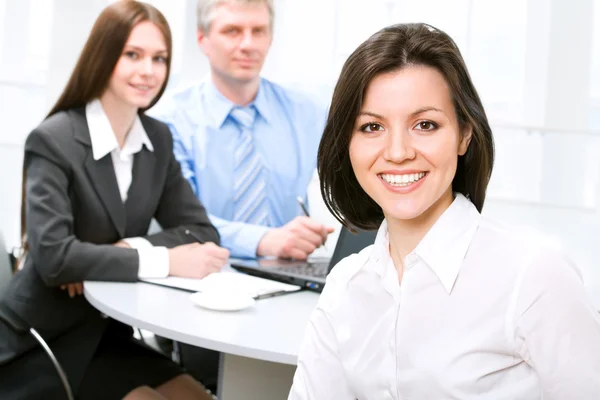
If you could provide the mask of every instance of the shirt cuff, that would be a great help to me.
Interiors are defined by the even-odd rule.
[[[138,278],[164,278],[168,276],[169,270],[169,257],[167,247],[155,247],[146,239],[139,237],[123,239],[130,247],[137,250],[139,258],[138,273]]]
[[[257,257],[257,251],[259,243],[267,232],[273,228],[259,225],[246,225],[243,230],[243,234],[238,237],[239,241],[232,246],[233,250],[232,253],[238,253],[235,256],[247,258],[253,258]]]

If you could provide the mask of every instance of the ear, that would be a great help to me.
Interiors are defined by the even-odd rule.
[[[272,45],[274,37],[273,32],[273,28],[271,25],[269,28],[269,46],[268,48],[269,50]]]
[[[207,36],[205,32],[201,28],[197,28],[197,42],[200,48],[204,54],[206,54],[205,45],[206,39],[207,41]]]
[[[464,130],[461,136],[461,139],[458,148],[458,156],[462,156],[467,152],[470,142],[472,138],[472,125],[469,124]]]

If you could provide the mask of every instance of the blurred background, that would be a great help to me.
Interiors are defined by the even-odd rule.
[[[275,0],[275,39],[263,72],[264,76],[284,85],[310,92],[327,105],[342,64],[354,48],[378,29],[394,23],[425,22],[445,31],[457,42],[488,113],[495,135],[497,158],[484,213],[510,223],[530,226],[548,235],[566,248],[581,268],[589,288],[600,294],[600,0]],[[96,17],[111,0],[0,0],[0,220],[0,229],[4,234],[9,247],[18,245],[22,148],[25,137],[43,119],[64,85]],[[208,66],[196,44],[195,0],[148,0],[165,14],[171,26],[174,42],[173,66],[169,89],[203,78],[208,72]],[[319,201],[318,187],[314,184],[309,190],[313,215],[325,220],[332,219]]]

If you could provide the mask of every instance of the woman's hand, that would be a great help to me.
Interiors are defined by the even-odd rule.
[[[82,295],[83,293],[83,284],[81,281],[80,283],[76,283],[64,284],[59,287],[63,290],[68,290],[68,293],[71,298],[75,297],[75,295]]]
[[[220,271],[222,267],[226,264],[229,257],[229,251],[211,242],[203,244],[195,243],[178,246],[168,250],[169,258],[169,275],[199,279],[204,277],[211,273]],[[63,290],[67,290],[71,298],[83,294],[83,282],[64,284],[59,287]],[[114,244],[118,247],[131,247],[125,242],[121,241]]]
[[[80,283],[75,283],[65,284],[61,285],[60,288],[62,290],[67,290],[70,297],[72,298],[76,296],[77,295],[82,295],[83,293],[83,282],[78,282]],[[130,248],[130,247],[127,243],[123,241],[120,241],[116,243],[115,242],[114,246],[125,248]]]
[[[169,275],[199,279],[204,277],[211,273],[220,271],[222,267],[226,264],[229,257],[229,251],[211,242],[203,244],[195,243],[178,246],[169,250]]]

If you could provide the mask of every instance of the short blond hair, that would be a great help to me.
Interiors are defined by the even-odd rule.
[[[247,4],[258,4],[263,3],[267,5],[270,18],[270,25],[273,26],[274,14],[274,0],[198,0],[197,5],[197,27],[203,31],[208,32],[213,21],[215,8],[219,5],[228,3]]]

